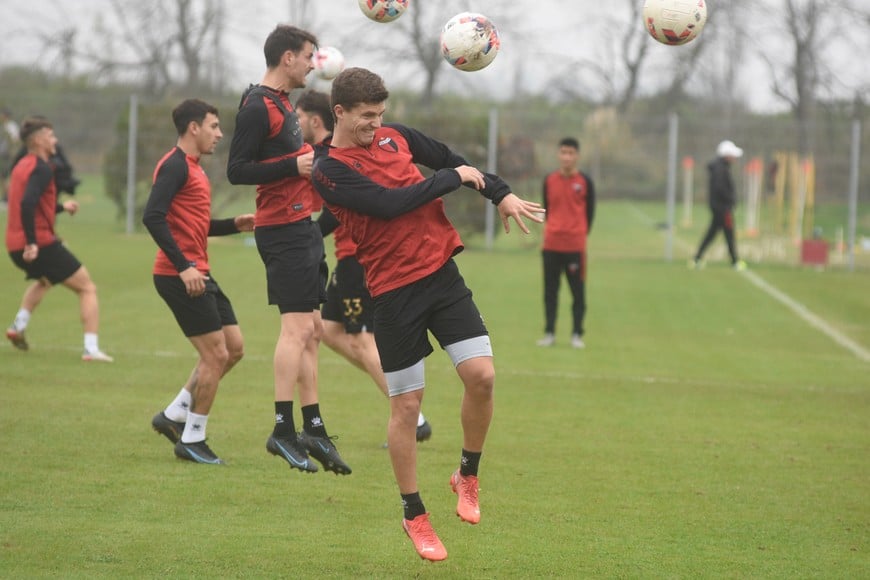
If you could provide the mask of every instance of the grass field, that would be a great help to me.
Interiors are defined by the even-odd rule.
[[[354,471],[349,477],[293,472],[263,449],[273,421],[271,363],[279,317],[265,305],[265,279],[255,249],[241,236],[212,240],[211,253],[215,275],[234,303],[246,338],[246,359],[223,381],[209,424],[210,444],[229,464],[219,469],[177,461],[168,442],[151,431],[149,419],[175,395],[194,363],[193,352],[150,284],[154,246],[147,234],[124,235],[104,200],[83,195],[80,215],[60,217],[59,230],[100,286],[102,347],[117,358],[113,366],[80,363],[81,334],[74,295],[62,288],[51,291],[27,330],[33,349],[25,354],[0,344],[0,577],[174,577],[567,578],[868,578],[870,570],[870,362],[817,329],[742,274],[714,261],[703,271],[687,271],[683,258],[699,239],[704,223],[679,234],[673,263],[662,260],[661,207],[618,202],[601,203],[590,249],[586,350],[568,348],[568,298],[563,287],[558,346],[545,350],[533,346],[542,329],[540,265],[534,237],[499,236],[491,253],[472,246],[458,261],[492,332],[497,365],[496,412],[481,469],[483,522],[475,528],[459,522],[447,479],[459,460],[459,381],[440,350],[428,359],[424,410],[434,427],[434,438],[420,446],[420,491],[450,555],[437,565],[420,561],[400,527],[401,508],[384,443],[387,405],[368,378],[324,348],[321,352],[321,403],[327,425]],[[865,352],[870,348],[870,272],[818,271],[782,265],[751,265],[749,273],[791,297]],[[6,258],[0,262],[2,316],[11,321],[25,283]]]

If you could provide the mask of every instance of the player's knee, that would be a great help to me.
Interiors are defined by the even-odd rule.
[[[227,351],[227,364],[234,365],[240,361],[244,356],[244,352],[243,343],[238,343],[240,344],[229,346],[228,344]]]
[[[204,357],[204,361],[210,368],[218,370],[222,372],[230,358],[229,350],[227,348],[225,344],[221,344],[215,346],[209,350],[206,357]]]
[[[463,371],[463,378],[466,389],[480,396],[491,396],[494,388],[495,378],[495,368],[490,364],[476,364]]]

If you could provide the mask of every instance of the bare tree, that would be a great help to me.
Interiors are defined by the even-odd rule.
[[[789,104],[798,123],[798,149],[801,154],[813,153],[813,128],[816,118],[818,101],[826,90],[832,92],[839,84],[834,69],[835,59],[828,54],[828,49],[837,41],[851,42],[849,33],[853,23],[870,20],[870,13],[856,7],[848,0],[786,0],[783,12],[782,31],[789,42],[788,59],[785,65],[776,58],[779,54],[761,53],[770,73],[773,94]],[[866,26],[859,35],[866,42]],[[860,94],[861,88],[855,87],[856,93]]]
[[[41,35],[47,47],[54,50],[68,64],[74,57],[98,79],[113,81],[138,80],[149,92],[160,94],[173,85],[193,90],[211,86],[217,89],[215,79],[223,78],[221,48],[224,13],[223,0],[157,0],[147,3],[130,0],[108,0],[109,10],[99,16],[94,24],[94,34],[89,36],[86,44],[80,45],[84,35],[76,34],[75,29],[62,28],[60,35],[55,31],[47,31]]]
[[[623,0],[624,11],[620,11],[619,15],[606,19],[597,29],[599,51],[592,56],[571,60],[554,78],[553,85],[557,92],[570,96],[583,96],[589,99],[591,89],[587,84],[597,88],[602,104],[615,107],[621,113],[625,113],[637,96],[641,77],[652,40],[646,35],[641,18],[642,3],[632,0]],[[581,28],[582,23],[577,23],[577,29]]]

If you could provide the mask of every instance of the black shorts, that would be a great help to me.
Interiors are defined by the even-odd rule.
[[[278,226],[268,226],[256,228],[255,235],[258,251],[266,268],[268,303],[279,307],[280,313],[295,312],[309,312],[319,309],[320,304],[326,301],[326,282],[328,273],[322,236],[318,224],[307,218],[300,221]]]
[[[374,308],[371,296],[365,283],[364,269],[355,257],[351,256],[339,260],[331,277],[327,290],[327,300],[322,309],[322,317],[326,320],[343,323],[347,334],[357,334],[361,332],[373,332],[374,324],[373,314]]]
[[[46,279],[52,284],[62,283],[74,274],[82,267],[81,263],[59,240],[49,245],[39,248],[37,258],[30,263],[23,261],[23,250],[9,252],[10,257],[17,267],[26,272],[26,279]]]
[[[471,290],[467,288],[455,262],[451,259],[437,271],[423,279],[374,298],[375,310],[374,317],[375,337],[384,373],[393,372],[410,367],[434,351],[429,341],[427,330],[431,332],[442,348],[460,341],[488,334],[481,315],[473,301]]]
[[[187,294],[186,287],[179,276],[155,275],[153,277],[155,289],[169,307],[186,337],[200,336],[211,332],[220,331],[223,327],[238,324],[231,304],[227,296],[223,293],[215,279],[209,274],[210,279],[206,280],[205,293],[197,297],[192,297]]]

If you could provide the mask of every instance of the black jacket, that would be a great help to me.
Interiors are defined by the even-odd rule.
[[[712,211],[719,212],[732,211],[736,204],[736,196],[731,174],[730,162],[725,157],[718,157],[708,164],[709,180],[708,190],[709,200],[709,204]]]

